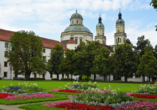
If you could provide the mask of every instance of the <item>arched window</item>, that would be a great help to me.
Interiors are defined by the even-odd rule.
[[[119,37],[118,39],[118,44],[119,42]]]
[[[121,42],[121,37],[120,39],[120,44]]]
[[[77,23],[78,25],[78,21],[77,19]]]

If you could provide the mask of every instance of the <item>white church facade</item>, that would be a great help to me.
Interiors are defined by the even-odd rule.
[[[86,43],[89,41],[99,41],[101,45],[101,46],[105,46],[109,51],[110,49],[111,54],[114,54],[114,50],[115,45],[119,44],[123,44],[127,38],[127,34],[125,32],[125,23],[123,19],[122,20],[122,16],[121,12],[119,12],[118,19],[116,22],[116,32],[114,35],[114,45],[111,46],[107,45],[106,46],[107,38],[105,35],[105,30],[103,22],[102,24],[102,20],[101,15],[98,20],[98,24],[96,26],[96,33],[95,38],[93,38],[93,34],[88,28],[83,25],[83,19],[82,15],[77,12],[77,9],[76,12],[73,14],[72,15],[70,19],[70,25],[62,32],[60,38],[61,38],[61,42],[53,40],[44,38],[41,37],[44,46],[43,53],[43,58],[44,58],[48,61],[50,58],[50,54],[52,49],[55,45],[57,43],[61,45],[63,45],[63,49],[66,51],[67,47],[68,49],[72,49],[74,50],[81,42],[85,42]],[[6,49],[8,46],[9,40],[10,42],[9,37],[15,32],[2,29],[0,29],[0,73],[0,77],[4,79],[22,78],[26,77],[23,75],[14,75],[14,74],[13,70],[10,70],[9,65],[7,61],[7,54]],[[49,72],[45,72],[47,73],[42,75],[34,74],[32,73],[30,77],[31,78],[45,78],[45,80],[57,79],[57,75],[56,74],[50,75]],[[124,77],[122,77],[118,78],[112,75],[106,77],[107,81],[117,80],[121,80],[124,81]],[[142,82],[142,77],[138,77],[134,76],[130,78],[128,78],[128,81],[137,82]],[[70,74],[69,76],[60,74],[59,77],[60,81],[63,78],[71,78]],[[96,78],[96,80],[102,80],[104,79],[103,76],[97,75]],[[79,76],[73,76],[73,79],[77,80]],[[94,79],[94,77],[92,74],[91,79]],[[147,76],[146,79],[147,81]]]

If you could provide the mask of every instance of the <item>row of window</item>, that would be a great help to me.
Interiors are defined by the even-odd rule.
[[[77,37],[75,40],[76,43],[78,43]],[[82,41],[82,39],[80,39],[80,44]]]
[[[118,37],[116,40],[116,43],[121,43],[121,38]],[[124,37],[123,42],[125,42],[125,38]]]

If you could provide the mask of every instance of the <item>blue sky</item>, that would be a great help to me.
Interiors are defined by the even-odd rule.
[[[157,25],[157,11],[153,7],[149,5],[152,0],[0,0],[0,28],[13,31],[25,30],[29,31],[33,31],[39,36],[60,41],[60,36],[63,31],[69,26],[70,22],[70,18],[73,13],[75,13],[76,7],[78,11],[83,17],[83,24],[92,32],[94,37],[96,34],[96,25],[98,22],[99,13],[101,13],[102,21],[105,26],[105,35],[107,38],[107,45],[112,45],[114,42],[115,24],[118,17],[119,9],[121,7],[122,17],[125,22],[125,31],[127,34],[127,39],[128,37],[135,46],[137,41],[137,37],[145,35],[145,38],[150,40],[153,46],[157,45],[157,33],[155,30],[155,25]]]

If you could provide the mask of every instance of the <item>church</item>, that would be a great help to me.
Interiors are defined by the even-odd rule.
[[[70,20],[69,26],[62,32],[60,38],[61,38],[61,42],[54,40],[40,37],[42,40],[44,46],[43,49],[43,58],[44,58],[48,61],[50,58],[50,54],[52,49],[55,45],[57,43],[64,46],[63,47],[63,48],[66,52],[66,48],[75,50],[75,49],[81,42],[85,42],[86,43],[89,41],[99,41],[101,45],[102,46],[106,47],[111,53],[112,54],[114,54],[115,46],[115,45],[120,44],[124,44],[125,40],[127,39],[127,35],[125,32],[125,23],[123,19],[122,20],[122,15],[120,11],[118,15],[118,19],[116,22],[116,31],[114,35],[114,44],[112,45],[106,45],[107,37],[106,35],[105,37],[105,30],[103,22],[102,24],[102,19],[99,15],[98,22],[96,25],[96,33],[95,38],[93,38],[93,34],[88,28],[83,25],[83,19],[82,15],[77,12],[77,9],[75,13],[71,15]],[[0,76],[2,79],[6,79],[9,80],[17,78],[21,79],[25,77],[25,75],[15,75],[13,71],[9,67],[9,65],[7,61],[7,53],[6,49],[10,40],[10,36],[15,32],[11,31],[2,29],[0,29],[0,60]],[[50,75],[49,72],[46,72],[46,73],[42,75],[36,74],[31,74],[30,78],[45,78],[45,80],[57,79],[57,75],[53,74],[54,75]],[[142,77],[138,77],[134,76],[129,78],[128,77],[128,81],[137,82],[142,82]],[[120,80],[124,81],[124,77],[119,78],[115,77],[112,75],[108,76],[107,75],[107,80]],[[60,74],[59,77],[60,81],[63,78],[71,78],[71,76],[70,75]],[[98,75],[96,76],[96,80],[103,80],[104,78],[102,76]],[[73,79],[77,80],[79,76],[73,76],[72,75]],[[92,74],[91,79],[94,79],[94,77]]]

